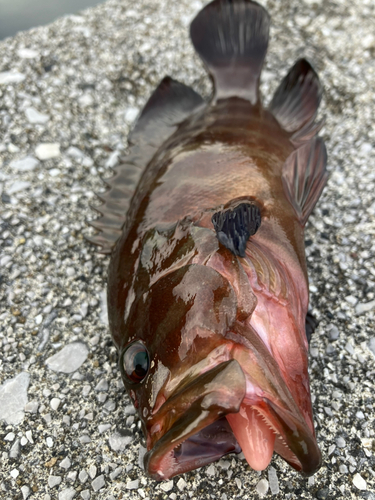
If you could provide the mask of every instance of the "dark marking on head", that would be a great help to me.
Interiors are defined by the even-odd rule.
[[[261,217],[259,208],[255,204],[247,203],[242,203],[233,208],[226,209],[215,213],[212,217],[212,221],[218,237],[219,241],[235,255],[244,257],[247,242],[250,236],[254,235],[260,226],[261,222]]]

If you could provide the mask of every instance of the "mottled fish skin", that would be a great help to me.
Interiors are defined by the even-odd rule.
[[[320,467],[321,457],[315,438],[309,384],[305,321],[308,308],[308,284],[304,244],[304,226],[326,182],[326,155],[323,141],[315,136],[320,126],[314,122],[321,94],[318,77],[307,61],[299,60],[281,84],[268,109],[263,107],[259,94],[259,76],[267,47],[269,18],[265,10],[250,0],[215,0],[199,13],[191,27],[192,40],[214,80],[214,97],[207,104],[191,89],[169,78],[164,79],[149,100],[130,137],[131,154],[118,169],[102,208],[103,218],[94,226],[103,231],[95,242],[111,253],[108,277],[108,309],[110,328],[118,352],[124,383],[139,413],[147,441],[146,470],[155,479],[162,480],[207,464],[228,453],[243,451],[250,465],[259,471],[267,466],[274,450],[296,469],[311,475]],[[218,237],[212,219],[215,214],[228,210],[234,213],[243,203],[255,208],[259,220],[244,249],[237,252],[232,244],[225,245],[226,237]],[[211,45],[204,37],[220,32],[226,41]],[[134,190],[128,194],[129,171],[136,180]],[[236,32],[245,33],[243,41],[238,41]]]

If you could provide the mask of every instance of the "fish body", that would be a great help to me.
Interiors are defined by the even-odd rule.
[[[103,232],[92,240],[111,256],[108,278],[108,311],[111,334],[118,351],[123,380],[142,422],[147,444],[144,467],[153,478],[160,480],[206,465],[228,453],[243,451],[248,462],[256,471],[266,468],[274,451],[303,473],[312,474],[320,467],[321,457],[315,436],[309,385],[305,324],[308,305],[308,284],[304,246],[304,226],[327,180],[325,143],[316,136],[321,124],[314,122],[322,92],[317,75],[307,61],[299,60],[282,81],[268,108],[262,106],[259,91],[259,79],[268,41],[269,15],[259,4],[248,0],[215,0],[199,13],[190,27],[193,44],[206,65],[214,83],[214,95],[208,104],[189,87],[166,77],[151,96],[129,137],[130,154],[108,182],[110,189],[103,197],[102,218],[92,225]]]

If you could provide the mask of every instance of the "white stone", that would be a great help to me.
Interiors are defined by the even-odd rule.
[[[256,489],[260,497],[262,497],[266,495],[268,491],[269,487],[269,483],[268,483],[267,479],[261,479],[258,483],[256,487]]]
[[[119,156],[119,151],[115,151],[113,152],[112,152],[105,164],[105,167],[108,168],[113,168],[118,164]]]
[[[108,391],[109,387],[108,381],[105,379],[101,379],[98,383],[95,388],[96,391],[100,392],[104,392]]]
[[[62,482],[62,478],[63,477],[59,476],[50,475],[48,478],[48,485],[51,489],[52,488],[58,485]]]
[[[39,54],[36,50],[25,48],[17,50],[17,54],[20,58],[27,59],[31,59],[36,58]]]
[[[85,94],[81,96],[80,96],[78,100],[79,105],[84,108],[87,107],[91,106],[94,102],[94,99],[92,95],[90,94]]]
[[[38,159],[42,160],[46,160],[54,158],[60,156],[60,144],[58,143],[41,143],[36,147],[35,152],[36,155]]]
[[[107,302],[107,298],[106,289],[103,289],[100,294],[100,307],[101,311],[99,317],[100,321],[105,325],[108,326],[108,317]]]
[[[70,461],[69,457],[65,457],[60,463],[59,466],[67,470],[68,469],[70,468],[71,464],[71,459]]]
[[[374,309],[375,309],[375,300],[365,303],[360,303],[356,305],[355,310],[356,315],[360,315],[364,313],[368,312]]]
[[[89,474],[92,480],[93,479],[96,477],[97,471],[97,467],[95,465],[91,465],[89,469]]]
[[[31,186],[31,183],[27,181],[15,181],[10,185],[6,191],[9,195],[11,195],[25,190]]]
[[[57,353],[46,360],[47,367],[54,371],[65,373],[71,373],[79,369],[82,364],[84,363],[87,358],[89,352],[87,347],[84,343],[80,342],[74,342],[69,344],[62,349]]]
[[[183,491],[187,486],[187,484],[185,480],[181,477],[178,481],[177,484],[177,488],[181,491]]]
[[[5,441],[13,441],[15,437],[15,434],[13,432],[9,432],[4,438]]]
[[[125,120],[130,123],[132,123],[138,115],[139,111],[139,109],[135,107],[131,107],[127,109],[125,113]]]
[[[131,481],[127,483],[126,484],[126,489],[131,490],[133,490],[138,489],[139,485],[139,480],[138,479]]]
[[[21,159],[12,161],[9,165],[10,167],[11,168],[19,172],[32,171],[39,165],[39,161],[35,158],[31,156],[27,156]]]
[[[105,432],[111,428],[111,424],[102,424],[98,426],[98,430],[100,434],[104,433]]]
[[[165,492],[171,491],[173,488],[174,483],[173,479],[171,480],[162,482],[160,486],[161,489]]]
[[[32,431],[30,430],[25,431],[26,437],[29,442],[29,443],[34,444],[34,442],[32,436]]]
[[[92,481],[91,485],[95,492],[98,491],[105,486],[105,482],[104,475],[100,475]]]
[[[21,492],[23,497],[23,500],[26,500],[29,496],[31,491],[29,487],[27,485],[23,485],[21,488]]]
[[[27,403],[27,391],[30,380],[30,374],[23,372],[13,378],[6,380],[0,387],[0,420],[5,420],[6,423],[16,425],[22,421],[24,417],[24,408]]]
[[[366,482],[359,473],[356,473],[353,478],[353,484],[360,490],[366,490],[367,488],[367,484]]]
[[[8,71],[6,72],[0,72],[0,85],[4,85],[14,83],[19,83],[23,81],[26,77],[24,74],[17,72],[12,71]]]
[[[72,500],[76,494],[76,490],[72,488],[67,488],[59,492],[58,499],[59,500]]]
[[[268,470],[268,477],[269,485],[271,492],[272,495],[275,495],[279,493],[279,487],[277,473],[276,469],[274,467],[270,466]]]
[[[61,170],[57,168],[52,168],[54,169],[50,169],[48,172],[51,177],[56,177],[60,175],[61,174]]]
[[[52,398],[50,404],[51,408],[56,411],[58,408],[61,402],[62,401],[58,398]]]
[[[43,124],[48,122],[50,118],[47,114],[44,114],[32,107],[30,107],[25,109],[25,114],[28,121],[33,124]]]
[[[114,432],[109,438],[109,444],[112,450],[115,451],[124,451],[127,445],[128,446],[133,440],[133,436],[129,435],[130,436],[124,436],[118,433],[118,432]]]
[[[79,476],[78,476],[80,481],[82,484],[86,482],[89,476],[88,475],[86,471],[85,470],[81,470],[83,471],[80,471]]]
[[[207,468],[206,474],[207,472],[207,475],[211,476],[215,476],[216,474],[216,469],[214,465],[213,464],[209,464],[211,465]]]
[[[14,469],[10,471],[10,474],[13,479],[16,479],[18,477],[19,473],[20,472],[16,469]]]

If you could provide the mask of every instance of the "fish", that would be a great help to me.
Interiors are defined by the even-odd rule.
[[[138,413],[145,438],[144,468],[150,477],[160,482],[211,463],[228,454],[242,451],[250,467],[258,472],[267,468],[275,452],[297,471],[310,476],[320,468],[322,459],[315,432],[308,371],[308,340],[313,324],[308,314],[309,292],[303,229],[327,182],[327,154],[323,139],[318,136],[323,122],[316,120],[323,87],[309,61],[300,58],[283,78],[267,107],[263,106],[259,88],[261,72],[268,45],[270,16],[262,6],[252,0],[215,0],[204,7],[190,24],[190,38],[213,83],[213,95],[207,102],[190,87],[166,76],[149,98],[129,136],[129,153],[106,182],[109,189],[101,195],[100,218],[90,224],[100,232],[89,239],[110,257],[107,288],[109,326],[118,354],[120,372],[126,389]]]

